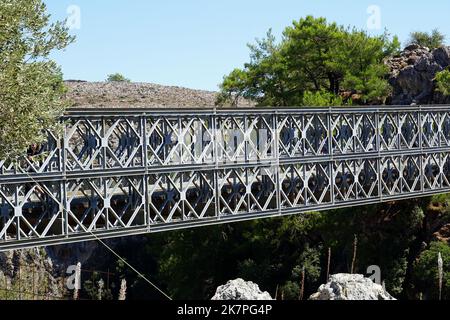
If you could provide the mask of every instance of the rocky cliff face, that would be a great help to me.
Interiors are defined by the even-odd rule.
[[[48,257],[44,249],[28,249],[26,250],[18,250],[0,253],[0,300],[46,300],[61,299],[64,288],[64,283],[58,277],[55,271],[52,260]]]
[[[56,300],[65,299],[71,296],[72,291],[66,286],[70,276],[67,272],[69,267],[81,263],[83,270],[96,270],[107,257],[111,253],[97,241],[86,241],[71,244],[19,250],[15,250],[4,252],[0,252],[0,300]],[[120,243],[124,243],[131,244],[133,240],[145,244],[146,238],[136,236],[134,237],[104,240],[108,246],[113,248]]]
[[[396,105],[429,104],[450,103],[450,97],[446,97],[435,91],[435,75],[439,72],[450,66],[450,47],[442,47],[432,50],[416,45],[410,45],[403,50],[400,55],[389,58],[386,62],[390,69],[390,77],[389,82],[393,88],[393,92],[391,100],[391,104]]]
[[[358,274],[335,274],[330,277],[330,281],[319,288],[318,292],[310,296],[310,300],[395,300],[389,293],[385,291],[381,285],[375,283],[370,279]]]
[[[258,286],[258,285],[252,282],[248,282],[241,279],[237,279],[228,282],[228,283],[222,286],[218,287],[216,293],[211,300],[273,300],[268,292],[262,292]]]

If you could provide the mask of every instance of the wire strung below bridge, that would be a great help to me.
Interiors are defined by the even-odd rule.
[[[422,196],[450,191],[450,106],[428,106],[424,107],[393,107],[289,109],[77,109],[68,110],[61,120],[64,129],[60,136],[48,131],[48,141],[39,147],[39,156],[25,158],[17,164],[0,161],[0,251],[11,249],[154,232],[266,217],[280,216],[308,211],[353,206]]]

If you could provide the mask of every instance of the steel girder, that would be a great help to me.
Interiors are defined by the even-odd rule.
[[[70,109],[62,119],[64,130],[62,138],[51,131],[39,157],[32,160],[26,159],[14,164],[0,160],[0,251],[12,249],[163,231],[206,225],[373,203],[450,192],[450,109],[447,105],[423,107],[389,107],[306,109],[180,109],[158,110],[136,109]]]

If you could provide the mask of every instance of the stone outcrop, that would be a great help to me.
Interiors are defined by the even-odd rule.
[[[358,274],[335,274],[330,277],[330,281],[326,284],[322,285],[317,292],[310,296],[310,300],[396,300],[380,285],[375,283],[370,279]]]
[[[215,294],[211,300],[273,300],[268,292],[263,292],[259,289],[258,285],[252,282],[247,282],[242,279],[230,280],[227,284],[218,287]]]
[[[46,253],[44,249],[27,249],[25,250],[17,250],[0,253],[0,300],[48,300],[61,299],[64,288],[64,283],[62,283],[55,273],[53,263]]]
[[[450,243],[450,223],[448,223],[444,225],[437,231],[432,235],[432,239],[436,241],[440,241]]]
[[[435,75],[446,68],[450,65],[450,47],[442,47],[432,50],[428,48],[417,45],[410,45],[403,50],[400,55],[389,58],[386,62],[390,69],[390,77],[389,82],[393,88],[393,93],[391,99],[391,105],[402,105],[440,103],[450,103],[450,97],[445,97],[435,90]]]

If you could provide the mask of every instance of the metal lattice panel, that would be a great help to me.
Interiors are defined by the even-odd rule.
[[[275,172],[273,168],[255,167],[244,167],[221,170],[219,170],[217,179],[219,191],[219,212],[221,216],[226,216],[266,211],[272,209],[276,209],[277,205],[276,200],[276,187]]]
[[[40,245],[65,243],[90,239],[154,232],[211,224],[373,203],[450,191],[450,111],[448,106],[431,107],[387,107],[307,109],[237,109],[97,110],[69,110],[62,120],[64,128],[61,137],[49,131],[47,143],[38,146],[38,157],[24,159],[16,163],[0,161],[0,250]]]

